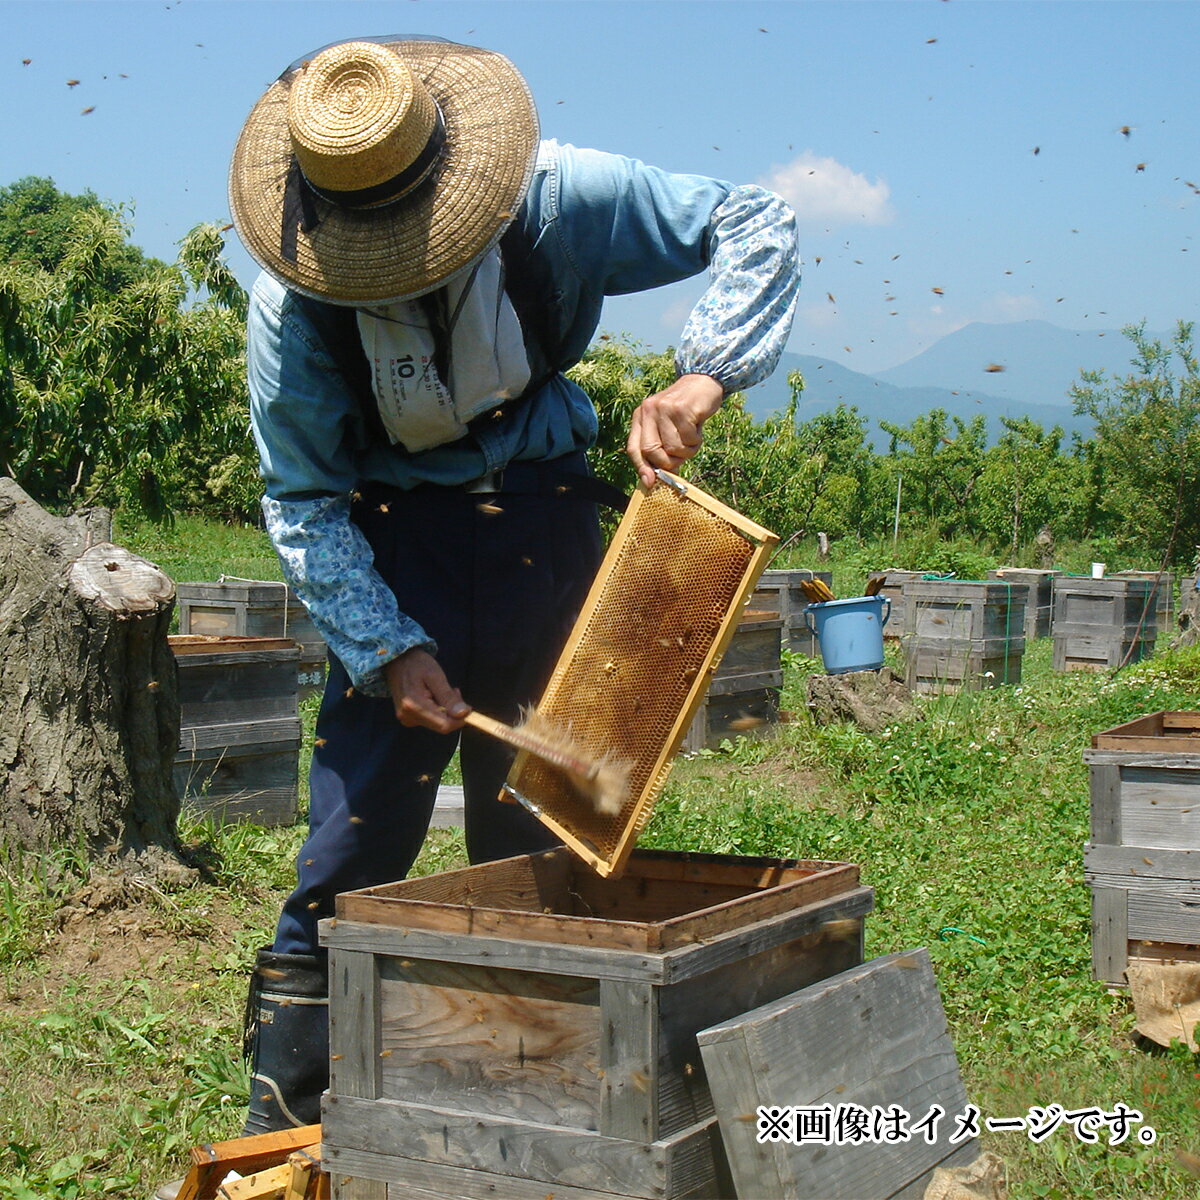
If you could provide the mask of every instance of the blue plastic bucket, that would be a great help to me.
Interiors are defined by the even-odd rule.
[[[823,663],[828,674],[880,669],[884,663],[883,628],[890,614],[890,599],[878,594],[873,596],[856,597],[809,604],[804,611],[806,625],[818,641]]]

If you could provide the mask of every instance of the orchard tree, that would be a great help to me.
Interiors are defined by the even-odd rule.
[[[1168,344],[1146,337],[1144,325],[1127,327],[1124,332],[1134,345],[1133,374],[1109,381],[1102,372],[1085,372],[1071,391],[1075,412],[1092,418],[1095,431],[1085,455],[1093,482],[1096,532],[1109,535],[1119,550],[1187,565],[1200,538],[1200,424],[1200,372],[1193,346],[1193,324],[1181,321]]]
[[[71,213],[69,228],[55,227],[61,243],[41,267],[26,261],[0,262],[0,468],[40,503],[52,508],[103,504],[162,520],[185,508],[244,513],[254,460],[247,427],[244,364],[245,295],[220,259],[221,231],[201,225],[185,238],[178,262],[169,266],[143,258],[137,271],[125,270],[131,260],[127,223],[119,210],[89,203],[73,207],[64,202],[57,211]]]
[[[971,519],[974,492],[983,468],[986,440],[986,422],[982,414],[967,422],[957,417],[949,418],[945,410],[936,408],[929,413],[918,417],[907,428],[884,420],[879,423],[889,437],[893,469],[902,477],[901,512],[916,515],[922,524],[931,524],[938,532],[968,534],[977,532]]]
[[[1047,432],[1030,418],[999,418],[1004,431],[988,452],[975,490],[973,524],[997,547],[1006,545],[1010,561],[1017,561],[1022,546],[1033,538],[1044,525],[1060,538],[1078,536],[1082,525],[1082,509],[1086,500],[1086,469],[1081,460],[1061,453],[1063,430],[1056,426]]]

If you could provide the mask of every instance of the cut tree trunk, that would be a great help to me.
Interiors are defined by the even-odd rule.
[[[178,861],[176,822],[180,806],[171,771],[179,740],[180,718],[175,662],[167,637],[174,601],[174,584],[159,568],[108,541],[109,517],[103,509],[58,518],[42,510],[12,479],[0,478],[0,715],[0,841],[37,849],[65,843],[85,846],[93,856],[138,857],[150,865]]]
[[[1170,644],[1172,649],[1176,649],[1200,643],[1200,589],[1197,585],[1200,581],[1200,576],[1185,576],[1182,583],[1177,621],[1178,634]]]
[[[807,685],[808,706],[816,724],[824,726],[837,722],[852,722],[868,732],[877,733],[893,722],[916,718],[922,715],[907,685],[887,666],[879,669],[830,675],[811,675]]]

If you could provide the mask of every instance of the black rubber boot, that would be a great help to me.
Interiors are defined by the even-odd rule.
[[[326,962],[314,956],[283,954],[266,949],[259,950],[247,1004],[245,1052],[251,1067],[249,1110],[242,1137],[320,1122],[320,1099],[328,1084],[329,1066],[328,1033],[328,983]]]

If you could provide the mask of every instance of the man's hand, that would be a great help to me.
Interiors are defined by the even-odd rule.
[[[414,648],[388,662],[383,669],[398,720],[407,727],[421,726],[440,733],[450,733],[462,727],[463,719],[470,711],[457,688],[451,686],[436,659],[425,650]]]
[[[627,445],[627,453],[637,469],[640,480],[648,487],[654,484],[656,467],[675,472],[681,464],[694,456],[701,445],[703,423],[719,409],[724,397],[723,386],[710,376],[699,374],[686,374],[662,391],[646,398],[634,413]]]

